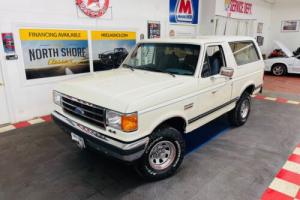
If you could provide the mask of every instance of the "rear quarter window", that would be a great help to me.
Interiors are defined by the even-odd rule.
[[[229,42],[229,44],[233,53],[235,59],[238,66],[239,66],[255,62],[261,59],[260,58],[260,57],[257,49],[255,45],[252,41],[240,41],[236,42]]]

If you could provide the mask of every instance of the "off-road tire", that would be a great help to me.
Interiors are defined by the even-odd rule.
[[[244,92],[238,101],[235,108],[233,110],[228,113],[229,121],[232,126],[234,126],[238,127],[243,125],[246,123],[251,111],[251,98],[249,93],[245,92]],[[242,112],[241,113],[242,106],[245,101],[246,101],[247,105],[248,103],[249,109],[247,115],[243,117]]]
[[[168,126],[162,126],[153,132],[153,133],[150,137],[150,139],[145,151],[144,155],[142,157],[137,163],[135,167],[136,170],[141,177],[149,181],[155,181],[167,178],[173,175],[181,164],[183,160],[185,153],[185,142],[183,138],[181,133],[176,129],[172,127]],[[157,144],[162,141],[166,141],[170,142],[175,145],[176,151],[176,155],[174,160],[170,166],[163,170],[157,170],[151,167],[149,159],[150,153],[153,147]]]

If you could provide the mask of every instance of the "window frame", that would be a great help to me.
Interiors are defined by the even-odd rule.
[[[237,67],[239,67],[250,64],[257,62],[262,60],[262,58],[257,46],[255,42],[251,40],[241,40],[239,41],[232,41],[228,42],[229,47],[231,51],[233,57]],[[254,47],[255,51],[256,54],[258,59],[255,61],[250,62],[240,65],[238,64],[232,48],[231,45],[231,44],[235,44],[237,43],[252,43]]]
[[[227,67],[227,63],[225,54],[223,44],[221,43],[217,43],[215,44],[209,44],[205,46],[205,48],[202,64],[200,73],[200,77],[204,79],[209,78],[213,76],[219,75],[220,73],[220,72],[217,74],[212,75],[205,77],[204,77],[202,73],[203,73],[204,66],[205,60],[206,58],[210,58],[209,57],[207,53],[207,49],[210,47],[214,47],[218,46],[222,55],[223,61],[223,66],[220,67]],[[208,63],[210,67],[209,59],[208,62]],[[211,70],[211,67],[210,68]]]
[[[203,51],[204,47],[204,45],[203,44],[191,43],[171,42],[152,42],[154,41],[149,42],[145,41],[147,42],[142,41],[142,42],[137,43],[133,49],[129,52],[127,57],[126,58],[123,62],[122,65],[130,60],[130,55],[135,52],[136,52],[138,48],[140,48],[141,45],[147,45],[151,44],[155,45],[157,44],[164,45],[162,44],[171,45],[188,45],[195,46],[199,47],[199,53],[197,54],[198,56],[197,63],[195,67],[194,73],[190,75],[174,74],[177,76],[185,76],[192,77],[196,78],[201,61],[201,52]],[[135,68],[135,69],[139,70],[143,70],[141,69]],[[156,60],[157,60],[156,56],[155,59]],[[157,49],[154,50],[157,51]],[[122,66],[123,65],[119,66],[122,67]]]

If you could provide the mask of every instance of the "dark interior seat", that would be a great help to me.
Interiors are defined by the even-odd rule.
[[[220,70],[223,65],[223,61],[221,52],[219,51],[218,51],[214,53],[209,59],[211,70],[211,75],[215,75],[220,73]]]
[[[158,66],[161,68],[171,68],[175,66],[178,66],[179,61],[178,57],[174,54],[169,54],[171,55],[165,55],[161,57],[158,63]]]
[[[196,55],[186,55],[184,61],[184,66],[187,70],[191,70],[194,71],[197,65],[198,60],[198,56]]]

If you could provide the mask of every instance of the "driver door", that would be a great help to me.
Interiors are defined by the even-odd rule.
[[[220,74],[221,67],[227,67],[226,60],[223,49],[223,45],[221,44],[213,44],[205,46],[205,56],[201,74],[199,81],[199,89],[205,91],[206,95],[205,95],[207,99],[202,99],[200,94],[199,103],[206,106],[200,106],[200,113],[207,113],[207,118],[213,118],[219,114],[220,110],[228,105],[231,99],[232,89],[232,83],[231,79]]]

